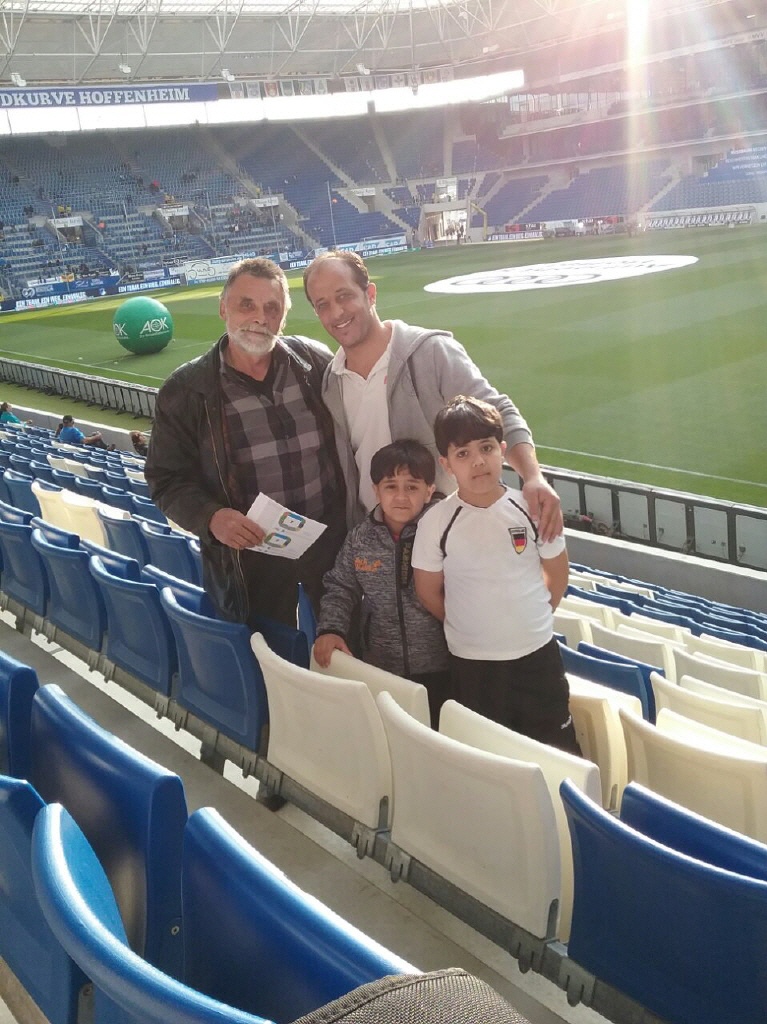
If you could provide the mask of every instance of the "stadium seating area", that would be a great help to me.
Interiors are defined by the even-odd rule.
[[[470,199],[484,210],[485,216],[472,209],[472,228],[617,216],[629,218],[640,212],[707,209],[767,202],[767,175],[758,160],[744,173],[748,147],[733,151],[741,159],[724,158],[703,176],[684,174],[667,159],[634,160],[621,155],[634,149],[623,115],[548,131],[531,131],[523,153],[520,137],[503,137],[479,124],[471,135],[471,117],[454,119],[442,111],[424,111],[293,125],[262,124],[247,133],[233,127],[151,130],[132,136],[104,133],[97,148],[81,137],[16,138],[12,150],[0,149],[0,287],[15,293],[46,276],[118,268],[122,274],[154,269],[191,259],[238,253],[268,253],[306,249],[421,228],[421,206],[437,200],[439,179],[458,178],[458,200]],[[631,130],[657,145],[705,137],[717,129],[719,113],[715,109],[687,118],[672,110],[646,111]],[[372,211],[351,192],[352,188],[376,185],[381,196]],[[72,215],[83,223],[55,231],[52,220]],[[269,193],[279,197],[279,207],[258,207],[256,201]],[[177,207],[187,212],[169,220],[164,212]],[[525,165],[537,165],[538,173],[522,173]],[[564,172],[573,178],[561,188]]]
[[[430,729],[424,688],[338,654],[324,672],[308,660],[314,624],[305,618],[295,630],[264,620],[257,633],[216,619],[199,585],[199,553],[194,541],[163,521],[149,499],[129,489],[141,480],[141,461],[123,454],[58,448],[40,431],[0,439],[0,487],[0,606],[14,614],[20,629],[40,631],[201,741],[201,760],[219,772],[227,760],[258,779],[264,793],[300,807],[400,880],[421,891],[612,1020],[627,1021],[632,999],[669,1022],[721,1020],[725,1004],[747,1023],[764,1017],[767,997],[752,959],[764,931],[761,914],[732,909],[761,902],[767,839],[767,616],[577,565],[555,620],[571,685],[571,707],[584,761],[542,746],[451,703],[444,707],[438,732]],[[187,953],[211,907],[224,914],[234,872],[223,869],[237,841],[209,811],[197,819],[197,839],[190,840],[180,783],[141,767],[129,750],[117,795],[90,764],[116,763],[102,751],[111,742],[51,686],[37,690],[28,671],[14,667],[19,687],[1,700],[0,766],[9,795],[0,858],[8,842],[24,850],[14,899],[0,911],[19,918],[61,967],[61,988],[41,986],[25,947],[0,951],[30,992],[56,993],[58,1011],[49,1018],[64,1021],[84,972],[96,982],[96,1020],[123,1020],[110,1001],[122,990],[113,971],[147,975],[157,996],[192,999],[195,992],[270,1019],[289,1019],[341,994],[338,986],[281,1011],[260,988],[258,999],[220,981],[224,974]],[[101,922],[130,963],[104,971],[96,924],[83,930],[51,893],[78,880],[66,866],[74,856],[93,866],[86,839],[103,865],[119,906]],[[147,871],[156,841],[164,851],[166,872],[178,871],[178,850],[198,841],[211,855],[200,893],[178,908],[155,904],[150,888],[127,884],[122,871]],[[124,865],[113,844],[124,841],[122,826],[110,829],[104,846],[104,815],[120,816],[127,804],[149,807],[165,792],[175,810],[152,816],[155,830],[142,831],[142,849]],[[704,918],[728,953],[713,972],[699,923]],[[663,877],[679,870],[696,878],[692,902],[680,882],[671,901]],[[266,870],[253,851],[240,849],[243,877]],[[78,806],[84,776],[105,795]],[[681,972],[672,951],[675,942],[695,949]],[[162,922],[181,917],[180,939],[172,943]],[[347,989],[378,976],[374,970],[344,980]],[[253,927],[258,914],[242,905],[243,926]],[[143,892],[141,905],[125,906],[126,893]],[[221,935],[213,943],[225,961],[231,955]],[[91,922],[87,890],[78,915]],[[197,902],[222,885],[221,900]],[[166,877],[163,893],[178,892]],[[183,994],[165,975],[185,983]]]

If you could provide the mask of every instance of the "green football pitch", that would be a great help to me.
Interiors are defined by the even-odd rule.
[[[370,260],[369,267],[378,287],[379,315],[452,331],[497,388],[510,394],[530,423],[543,464],[757,505],[767,506],[767,228],[662,231],[630,238],[621,236],[456,246]],[[222,330],[215,287],[152,293],[170,308],[175,324],[175,338],[161,354],[136,356],[120,348],[112,333],[112,317],[121,299],[2,317],[0,321],[0,355],[158,387],[173,368],[206,349]],[[647,255],[694,256],[698,262],[663,272],[585,284],[477,294],[441,294],[423,291],[426,284],[458,275],[533,265]],[[303,295],[300,275],[290,275],[293,304],[287,330],[328,340]]]

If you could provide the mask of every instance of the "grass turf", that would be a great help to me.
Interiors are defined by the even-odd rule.
[[[379,289],[378,308],[381,316],[452,330],[494,385],[512,396],[532,426],[541,460],[546,464],[762,506],[767,505],[767,402],[763,391],[767,373],[764,272],[767,261],[767,230],[759,229],[701,229],[641,235],[453,247],[374,259],[368,264]],[[152,293],[172,310],[175,338],[161,354],[136,356],[122,350],[112,335],[111,318],[122,299],[3,317],[0,349],[2,355],[159,387],[171,369],[206,349],[223,328],[217,314],[217,286]],[[699,262],[677,270],[594,284],[477,295],[449,295],[424,292],[426,283],[460,274],[532,264],[642,254],[692,255]],[[291,275],[293,303],[287,330],[327,339],[303,295],[300,275]]]

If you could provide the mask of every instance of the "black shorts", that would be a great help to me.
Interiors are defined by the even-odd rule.
[[[569,709],[569,687],[556,639],[552,638],[547,644],[530,654],[514,660],[502,661],[465,659],[450,655],[450,670],[457,697],[461,704],[494,721],[524,735],[577,755],[581,755]]]

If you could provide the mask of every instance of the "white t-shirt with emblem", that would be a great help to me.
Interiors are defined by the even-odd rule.
[[[354,452],[360,478],[359,499],[368,512],[378,505],[370,477],[370,465],[372,457],[378,450],[392,442],[386,393],[386,384],[389,361],[389,346],[385,350],[366,378],[347,369],[344,350],[339,347],[331,364],[331,371],[339,376],[344,410],[348,426],[351,445]]]
[[[540,542],[520,490],[506,488],[503,496],[488,508],[476,507],[461,500],[455,492],[429,510],[419,522],[412,557],[413,567],[431,572],[443,572],[445,589],[445,634],[449,650],[458,657],[476,660],[513,660],[534,652],[548,642],[553,634],[553,617],[549,593],[542,574],[541,559],[555,558],[566,549],[563,535],[548,543]]]

